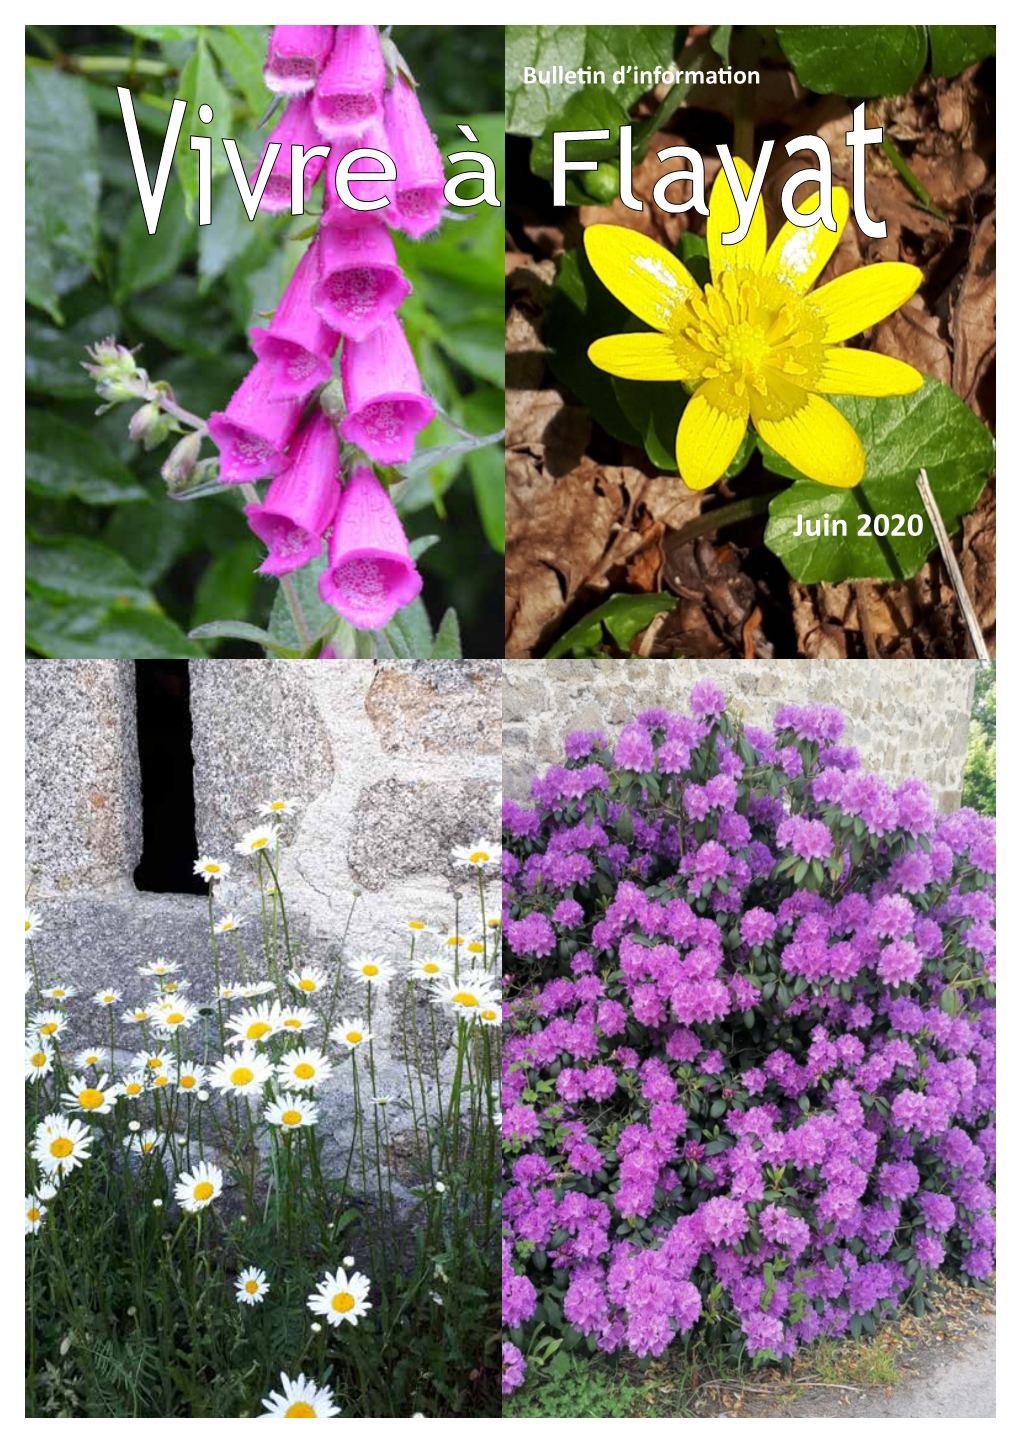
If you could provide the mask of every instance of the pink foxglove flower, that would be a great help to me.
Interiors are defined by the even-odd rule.
[[[341,376],[347,413],[340,428],[343,438],[363,450],[370,458],[383,464],[406,462],[412,453],[417,433],[432,419],[436,408],[423,391],[419,373],[398,319],[391,316],[361,341],[346,341],[341,356]]]
[[[302,146],[306,151],[325,143],[316,130],[311,113],[311,103],[307,97],[297,97],[289,102],[263,148],[258,168],[251,174],[249,182],[253,188],[270,143],[279,143],[281,148],[275,160],[259,205],[260,212],[290,212],[292,183],[292,146]],[[303,174],[303,189],[306,202],[326,164],[325,157],[315,156],[308,161]]]
[[[385,65],[376,27],[372,25],[337,26],[334,46],[329,60],[318,80],[312,102],[313,115],[320,133],[331,140],[352,140],[361,135],[369,121],[380,114],[386,76]]]
[[[385,199],[389,204],[367,211],[352,209],[336,190],[335,179],[338,162],[353,150],[372,149],[392,158],[390,142],[381,123],[372,119],[359,139],[350,144],[333,144],[326,167],[324,226],[360,227],[370,222],[385,221],[395,223],[396,182],[379,178],[383,168],[378,160],[366,156],[352,162],[350,169],[350,190],[354,199],[360,202],[372,202]],[[362,173],[371,178],[363,180],[352,178]]]
[[[384,110],[386,132],[392,147],[389,153],[396,167],[396,215],[387,215],[387,221],[416,239],[439,226],[444,202],[444,175],[442,158],[414,89],[398,75],[385,97]]]
[[[318,239],[318,277],[312,290],[312,303],[323,321],[335,330],[354,340],[362,340],[397,310],[410,291],[410,286],[400,269],[391,237],[383,224],[371,221],[357,228],[322,226]]]
[[[287,468],[273,479],[262,504],[248,505],[245,510],[251,529],[267,546],[269,555],[259,568],[261,574],[282,575],[299,568],[319,555],[323,536],[331,523],[340,497],[339,478],[339,443],[335,428],[319,408],[302,428],[291,446]]]
[[[369,468],[356,467],[342,492],[329,542],[329,565],[318,581],[321,600],[334,607],[356,628],[373,629],[385,626],[398,610],[419,595],[423,583],[410,555],[406,536],[389,495]]]
[[[339,343],[339,333],[326,324],[320,312],[312,305],[313,285],[319,269],[318,240],[314,240],[301,259],[280,301],[268,329],[254,327],[250,333],[252,346],[257,357],[271,369],[278,398],[304,397],[317,385],[328,381],[332,373],[332,358]]]
[[[266,85],[272,92],[291,95],[302,94],[312,90],[333,46],[334,30],[332,26],[275,26],[269,42],[267,62],[263,72]]]
[[[304,402],[300,399],[280,400],[270,367],[260,362],[253,367],[231,398],[225,411],[213,413],[209,419],[209,433],[220,452],[219,480],[226,483],[244,483],[278,474],[286,464],[286,449],[299,421]]]

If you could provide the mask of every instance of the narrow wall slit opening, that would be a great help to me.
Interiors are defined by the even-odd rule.
[[[196,839],[189,668],[187,661],[140,661],[135,663],[137,722],[142,801],[142,856],[133,876],[139,891],[207,895],[207,882],[193,874],[193,864],[198,855]]]

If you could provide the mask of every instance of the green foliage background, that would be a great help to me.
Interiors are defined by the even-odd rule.
[[[962,804],[988,816],[996,816],[996,662],[981,662],[978,670],[971,720],[962,798]]]
[[[234,137],[248,169],[256,163],[266,135],[256,128],[270,98],[260,78],[268,29],[256,26],[29,27],[26,35],[26,324],[27,644],[31,655],[140,657],[262,654],[251,643],[190,641],[188,630],[227,617],[266,627],[277,586],[254,575],[263,551],[247,529],[236,490],[187,503],[169,500],[158,471],[169,447],[146,453],[127,437],[127,405],[95,418],[96,399],[81,364],[86,344],[111,334],[133,348],[153,379],[168,380],[182,406],[203,415],[223,406],[253,361],[246,331],[272,311],[307,242],[289,243],[312,219],[261,215],[247,222],[219,138]],[[453,419],[478,435],[503,426],[503,355],[500,268],[502,215],[491,207],[479,207],[426,243],[398,245],[415,290],[401,313],[428,388]],[[503,567],[503,467],[499,446],[441,462],[403,487],[399,503],[410,537],[440,536],[422,559],[426,604],[434,625],[450,605],[459,612],[465,655],[496,655],[495,617],[487,603]],[[442,150],[480,148],[497,161],[502,195],[502,27],[396,27],[392,35],[413,70]],[[131,86],[150,178],[154,177],[173,98],[212,103],[215,120],[204,127],[188,108],[156,235],[146,232],[116,92],[123,83]],[[191,134],[212,135],[212,224],[197,226],[197,154],[187,148]],[[438,419],[420,438],[420,447],[444,445],[458,435]],[[460,137],[458,122],[472,125],[479,146]]]

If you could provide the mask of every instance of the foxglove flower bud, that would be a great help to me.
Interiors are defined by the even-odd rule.
[[[317,385],[328,381],[332,373],[332,358],[339,343],[339,334],[327,324],[312,303],[313,283],[319,269],[317,239],[305,251],[281,299],[268,328],[254,328],[249,332],[255,355],[270,368],[277,398],[305,397]]]
[[[390,143],[382,124],[372,119],[359,139],[351,144],[333,144],[326,167],[324,226],[360,227],[374,221],[388,221],[395,216],[396,181],[379,179],[381,172],[380,162],[367,156],[351,162],[350,176],[365,174],[373,178],[349,181],[351,195],[360,202],[370,202],[385,199],[390,203],[370,211],[361,211],[351,208],[336,190],[335,179],[337,165],[348,152],[357,149],[372,149],[392,158]]]
[[[156,401],[151,401],[137,410],[130,419],[128,428],[130,439],[141,442],[145,451],[150,451],[163,443],[174,428],[174,423]]]
[[[387,220],[414,238],[418,238],[439,225],[444,202],[444,175],[442,158],[414,89],[398,75],[385,97],[384,107],[385,127],[392,147],[389,152],[397,170],[396,195],[396,214],[387,214]]]
[[[334,426],[317,407],[315,413],[299,432],[290,449],[288,466],[271,482],[263,504],[249,504],[245,509],[251,529],[267,546],[269,555],[259,568],[261,574],[282,575],[299,568],[320,554],[323,536],[332,521],[340,497],[339,478],[339,443]]]
[[[333,606],[356,628],[373,629],[386,625],[398,609],[410,603],[420,592],[423,583],[410,555],[407,539],[390,497],[369,468],[355,468],[341,494],[329,542],[329,565],[319,579],[319,594],[325,603]]]
[[[127,400],[144,397],[149,387],[148,373],[136,365],[132,351],[118,344],[112,336],[85,348],[92,364],[82,362],[83,367],[91,379],[95,382],[97,394],[110,405]]]
[[[225,411],[211,414],[208,425],[210,436],[221,452],[220,480],[226,483],[244,483],[278,474],[286,464],[286,448],[298,424],[304,403],[300,398],[281,400],[277,394],[271,368],[260,361],[253,367],[231,398]]]
[[[307,150],[323,144],[323,140],[316,130],[312,119],[310,102],[307,97],[299,97],[290,101],[263,148],[258,166],[252,173],[249,183],[253,188],[270,144],[279,143],[281,148],[275,160],[259,205],[259,210],[265,212],[291,212],[292,146],[298,145]],[[307,200],[326,163],[325,157],[315,156],[308,161],[303,174],[304,196]]]
[[[323,320],[335,330],[354,340],[361,340],[396,311],[410,291],[410,284],[401,272],[389,233],[381,223],[371,222],[354,229],[323,225],[318,238],[318,277],[312,289],[312,304]]]
[[[190,479],[197,463],[201,448],[201,435],[197,432],[188,432],[174,447],[161,468],[162,479],[172,488],[179,486]]]
[[[319,78],[312,101],[312,113],[319,132],[330,140],[352,141],[362,134],[369,121],[380,114],[386,73],[377,30],[374,25],[337,26],[334,46],[328,63]]]
[[[334,39],[333,26],[275,26],[269,42],[267,61],[263,72],[266,85],[272,92],[291,95],[302,94],[312,90],[330,54]]]
[[[361,449],[374,460],[385,465],[407,461],[412,453],[417,433],[431,420],[435,412],[434,403],[424,394],[416,364],[397,317],[390,317],[361,341],[346,341],[341,356],[341,375],[348,414],[339,427],[343,438]]]

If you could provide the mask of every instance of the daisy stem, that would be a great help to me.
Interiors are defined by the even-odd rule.
[[[486,923],[483,869],[480,865],[477,870],[481,915],[481,924],[484,950],[483,954],[486,967],[488,969],[488,945]]]
[[[432,1039],[433,1060],[436,1084],[436,1099],[439,1116],[439,1134],[442,1145],[441,1160],[446,1160],[446,1126],[443,1102],[439,1060],[439,1052],[435,1024],[435,1007],[430,1003],[429,1010],[430,1023]]]
[[[354,909],[360,894],[356,892],[353,897],[339,945],[340,959],[334,981],[333,990],[327,1015],[325,1027],[325,1037],[328,1038],[334,1014],[339,988],[344,951],[344,947]]]
[[[352,1059],[355,1105],[355,1126],[360,1139],[360,1149],[362,1172],[362,1193],[367,1189],[367,1168],[364,1137],[363,1114],[361,1101],[356,1049],[352,1053]]]
[[[212,942],[215,984],[217,993],[217,1007],[219,1026],[221,1049],[225,1047],[225,1036],[222,1005],[222,1000],[220,996],[221,984],[218,953],[218,948],[213,913],[213,888],[211,884],[208,895],[208,911],[210,931]]]
[[[265,853],[266,863],[272,875],[275,889],[274,897],[279,899],[288,969],[292,968],[291,951],[287,917],[283,894],[280,885],[277,872],[269,858],[268,853]],[[280,986],[278,968],[275,976],[282,1006],[283,998]],[[276,948],[274,939],[274,968],[276,960]],[[274,901],[274,927],[275,925],[275,899]]]
[[[33,943],[30,939],[28,943],[30,960],[35,983],[36,995],[41,1006],[44,1000],[41,987]]]
[[[413,980],[409,979],[406,984],[405,1003],[401,1011],[401,1038],[408,1089],[412,1110],[412,1117],[415,1136],[415,1144],[419,1162],[424,1172],[421,1137],[419,1129],[414,1085],[411,1072],[411,1065],[407,1034],[407,1019],[408,1011],[412,1011],[412,1027],[416,1035],[417,1011]],[[412,937],[411,947],[413,959],[414,942]]]

